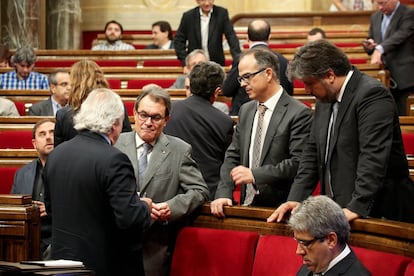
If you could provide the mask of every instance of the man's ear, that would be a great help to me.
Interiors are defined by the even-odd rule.
[[[210,102],[212,103],[216,101],[218,97],[222,90],[221,87],[217,87],[213,93],[210,98]]]

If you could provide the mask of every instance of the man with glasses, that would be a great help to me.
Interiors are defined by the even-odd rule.
[[[370,27],[367,40],[363,44],[366,52],[371,56],[371,63],[384,64],[385,68],[389,70],[391,75],[391,91],[398,108],[399,116],[407,115],[407,99],[410,94],[414,93],[414,80],[413,76],[414,66],[414,9],[402,4],[397,0],[373,0],[379,10],[371,16]]]
[[[163,134],[163,129],[170,118],[171,104],[170,97],[167,92],[157,85],[152,84],[144,87],[134,106],[135,131],[121,134],[115,146],[127,155],[133,165],[137,181],[137,191],[141,196],[150,197],[153,201],[151,216],[152,220],[151,228],[144,235],[143,252],[145,275],[168,275],[176,233],[181,225],[191,214],[197,208],[209,199],[209,190],[197,165],[191,155],[192,147],[179,138]]]
[[[48,79],[51,95],[49,99],[39,102],[35,104],[30,107],[28,112],[30,116],[55,116],[57,111],[67,105],[69,97],[71,88],[69,74],[65,69],[57,69],[49,74]]]
[[[302,256],[304,264],[297,273],[298,276],[319,275],[347,275],[351,276],[358,275],[362,276],[371,274],[357,258],[355,254],[347,244],[350,234],[350,227],[348,222],[341,207],[328,197],[324,196],[315,196],[303,201],[299,208],[292,215],[289,220],[289,225],[293,231],[294,238],[297,242],[296,254]]]
[[[217,189],[215,199],[211,204],[211,211],[215,216],[224,217],[223,206],[233,206],[233,192],[237,185],[241,185],[241,204],[248,206],[277,206],[286,199],[298,167],[303,145],[309,133],[312,116],[311,110],[302,103],[287,94],[279,82],[279,63],[276,55],[266,48],[255,48],[244,52],[241,56],[238,68],[240,75],[238,79],[241,85],[252,100],[241,107],[239,115],[239,120],[234,133],[232,142],[227,150],[221,170],[221,179]]]

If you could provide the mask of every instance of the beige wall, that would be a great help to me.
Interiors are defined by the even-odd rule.
[[[149,29],[152,23],[158,20],[166,20],[170,22],[173,29],[177,29],[183,12],[196,6],[196,0],[81,0],[82,16],[82,30],[101,30],[104,26],[105,22],[114,19],[120,21],[123,25],[125,30]],[[329,6],[330,0],[279,0],[275,1],[263,0],[216,0],[214,4],[225,7],[229,10],[230,17],[238,13],[271,12],[300,12],[324,9],[324,6]]]

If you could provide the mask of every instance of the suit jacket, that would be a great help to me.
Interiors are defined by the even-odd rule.
[[[59,110],[56,114],[56,119],[54,133],[54,145],[55,147],[64,142],[71,139],[78,134],[78,133],[74,127],[73,116],[74,118],[74,112],[71,107],[67,105]],[[129,120],[128,113],[125,107],[125,116],[124,116],[122,132],[128,132],[132,130]]]
[[[233,120],[215,107],[207,100],[197,95],[194,95],[184,100],[174,102],[172,110],[171,117],[164,130],[165,133],[171,135],[181,138],[192,146],[193,150],[193,157],[198,164],[205,181],[209,187],[210,193],[210,198],[214,199],[215,192],[220,178],[220,167],[223,162],[226,149],[231,142],[233,131]]]
[[[240,106],[246,102],[251,101],[245,90],[240,84],[237,79],[239,75],[238,64],[239,66],[239,58],[233,60],[232,68],[228,73],[226,78],[222,86],[222,94],[228,97],[232,97],[232,103],[230,113],[230,115],[238,115],[240,108]],[[277,52],[273,53],[278,57],[279,61],[279,70],[278,74],[280,81],[281,85],[289,95],[293,95],[293,85],[288,79],[286,73],[288,61],[284,56]],[[267,49],[267,44],[257,44],[251,48],[262,47],[266,47]]]
[[[160,135],[152,150],[145,175],[143,179],[143,184],[139,190],[141,194],[145,194],[152,199],[154,203],[167,202],[171,211],[171,216],[168,222],[153,222],[149,230],[145,233],[143,246],[144,266],[146,275],[168,275],[172,252],[174,243],[178,229],[191,214],[209,198],[209,192],[196,163],[191,156],[191,146],[178,138],[162,134]],[[115,146],[127,155],[133,164],[136,178],[138,180],[138,161],[135,140],[136,131],[126,133],[122,133],[119,138]]]
[[[14,180],[10,194],[26,194],[33,195],[33,189],[36,177],[37,166],[40,164],[40,159],[36,159],[25,165],[18,170],[17,170],[15,175]],[[46,216],[41,218],[41,250],[43,253],[51,243],[51,221],[50,216]],[[41,197],[40,201],[45,201]]]
[[[49,96],[49,99],[42,101],[39,102],[35,104],[30,107],[28,112],[30,116],[55,116],[53,110],[51,98]]]
[[[343,259],[326,272],[323,276],[336,276],[340,275],[345,276],[356,276],[354,275],[363,276],[367,276],[371,275],[371,274],[358,259],[352,249],[351,252]],[[303,265],[297,273],[296,276],[312,276],[313,272],[309,270],[306,265]]]
[[[82,131],[74,138],[54,149],[49,156],[45,168],[45,199],[47,211],[52,215],[52,259],[67,259],[83,261],[86,266],[91,268],[99,275],[143,275],[142,252],[142,232],[149,227],[150,219],[150,212],[147,204],[140,200],[136,193],[136,183],[132,166],[127,156],[109,144],[100,134],[87,131]]]
[[[266,134],[261,154],[260,167],[252,169],[256,188],[260,193],[254,197],[252,205],[275,207],[285,201],[297,170],[302,150],[302,146],[308,137],[312,118],[312,112],[304,104],[293,98],[283,91],[272,115]],[[235,130],[231,144],[226,152],[225,159],[221,168],[221,181],[217,189],[215,198],[231,198],[235,185],[230,176],[230,171],[239,164],[249,168],[249,149],[251,140],[253,123],[257,107],[257,101],[250,101],[242,106],[240,110],[239,120]],[[241,198],[242,202],[244,201],[246,185],[242,185]]]
[[[378,81],[362,73],[354,67],[354,72],[346,87],[339,107],[332,140],[327,159],[330,163],[331,183],[335,201],[342,207],[346,207],[364,217],[370,216],[414,222],[414,206],[412,202],[414,195],[414,186],[409,175],[408,166],[402,141],[398,115],[392,97],[387,88]],[[326,140],[332,104],[317,102],[313,123],[309,140],[305,147],[298,172],[287,200],[301,201],[311,195],[319,179],[321,183],[321,193],[325,194],[324,184]]]
[[[218,63],[223,66],[225,65],[225,59],[223,49],[223,39],[222,35],[224,34],[228,42],[233,59],[237,58],[241,52],[238,38],[229,19],[228,10],[222,7],[214,5],[209,24],[208,44],[208,48],[210,60]],[[186,55],[196,49],[202,49],[200,16],[199,6],[184,13],[174,39],[174,44],[177,57],[182,61],[183,67],[185,64],[185,59]]]
[[[384,41],[381,37],[381,25],[383,14],[379,11],[375,12],[371,17],[369,32],[368,36],[378,43],[381,44],[384,49],[384,53],[382,57],[384,63],[387,69],[389,69],[391,76],[396,82],[399,90],[410,88],[414,88],[414,79],[412,75],[414,68],[414,9],[402,4],[400,4],[392,18],[386,31]],[[367,50],[368,54],[372,54],[373,51]]]

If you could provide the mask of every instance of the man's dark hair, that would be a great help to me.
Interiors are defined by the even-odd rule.
[[[326,39],[326,34],[324,30],[320,28],[315,28],[311,29],[308,33],[310,35],[315,35],[319,33],[321,34],[323,39]]]
[[[168,36],[169,40],[173,40],[173,34],[171,26],[169,22],[165,21],[158,21],[152,24],[152,28],[156,26],[159,26],[161,32],[167,32],[168,30]]]
[[[249,23],[248,28],[248,36],[249,40],[254,41],[265,41],[269,40],[271,30],[271,26],[270,25],[266,20],[260,20],[254,20]]]
[[[194,66],[189,75],[191,94],[196,95],[208,100],[213,95],[217,88],[222,86],[225,76],[224,71],[220,65],[216,63],[211,61],[205,62],[200,62]]]
[[[51,84],[56,85],[57,85],[56,76],[59,73],[68,73],[68,70],[67,70],[63,68],[59,68],[54,70],[48,75],[48,79],[49,87]]]
[[[108,26],[108,25],[114,23],[112,24],[117,24],[119,27],[121,31],[121,34],[123,34],[123,28],[121,24],[122,23],[117,22],[119,21],[112,20],[110,21],[108,21],[105,25],[104,32],[106,32],[106,30]]]
[[[35,139],[36,137],[36,132],[39,127],[45,123],[49,122],[54,123],[55,123],[55,118],[44,118],[46,119],[42,119],[36,122],[32,130],[32,138]]]

